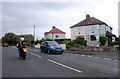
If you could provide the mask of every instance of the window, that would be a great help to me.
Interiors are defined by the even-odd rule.
[[[90,35],[91,41],[96,41],[96,36],[95,35],[91,35],[91,37]]]
[[[55,38],[59,38],[59,35],[56,35]]]

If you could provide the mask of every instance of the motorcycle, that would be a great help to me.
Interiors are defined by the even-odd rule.
[[[27,54],[27,47],[26,46],[22,46],[19,53],[19,57],[21,58],[21,56],[23,60],[25,60],[27,55],[26,52]]]

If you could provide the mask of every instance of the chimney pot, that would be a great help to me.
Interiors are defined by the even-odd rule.
[[[51,27],[54,28],[55,28],[55,26]]]
[[[88,13],[86,16],[86,19],[89,19],[90,17],[90,15]]]

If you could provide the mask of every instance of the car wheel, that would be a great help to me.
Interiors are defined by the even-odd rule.
[[[43,53],[43,51],[44,50],[40,49],[40,52]]]
[[[48,48],[47,53],[50,54],[50,50]]]

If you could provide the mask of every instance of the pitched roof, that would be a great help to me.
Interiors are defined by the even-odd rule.
[[[82,21],[70,27],[70,28],[82,26],[94,25],[98,24],[101,25],[99,24],[104,24],[108,26],[105,22],[99,20],[93,17],[90,17],[89,13],[88,15],[87,13],[86,17],[87,18]]]
[[[61,30],[53,26],[52,30],[48,31],[50,32],[45,32],[45,34],[50,33],[66,33]]]

